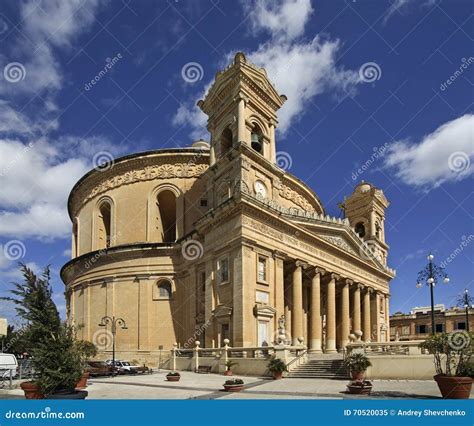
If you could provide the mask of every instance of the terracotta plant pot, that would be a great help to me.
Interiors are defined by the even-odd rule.
[[[166,377],[167,381],[173,382],[177,382],[180,381],[180,376],[174,375],[167,375]]]
[[[27,399],[44,399],[44,395],[40,390],[39,386],[34,382],[30,381],[25,381],[27,382],[23,382],[19,385],[24,392],[26,400]]]
[[[435,375],[434,378],[437,383],[443,398],[446,399],[469,399],[473,380],[471,377],[466,377],[448,376],[439,374],[441,375]]]
[[[241,391],[244,387],[243,383],[238,385],[223,385],[225,390],[225,391],[230,392],[237,392]]]
[[[283,372],[279,371],[277,372],[273,372],[273,377],[275,380],[279,380],[283,378]]]
[[[226,376],[233,376],[233,372],[230,370],[226,370],[224,374]]]
[[[364,380],[365,372],[366,371],[351,371],[351,374],[352,380],[362,381]]]
[[[371,385],[358,386],[356,385],[347,385],[348,392],[352,394],[356,394],[367,395],[371,393],[372,387]]]
[[[88,392],[84,390],[76,390],[72,392],[60,392],[52,394],[49,394],[44,397],[47,399],[68,399],[66,400],[73,399],[84,399],[88,396]]]
[[[90,374],[88,372],[84,372],[77,384],[76,387],[76,389],[84,389],[87,387],[87,383]]]

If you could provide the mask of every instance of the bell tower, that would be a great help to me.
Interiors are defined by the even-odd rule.
[[[286,100],[286,96],[278,94],[275,88],[268,78],[265,70],[250,64],[243,53],[239,52],[235,56],[233,62],[224,70],[216,74],[215,80],[204,99],[196,103],[208,117],[208,129],[211,135],[210,158],[210,166],[214,164],[239,142],[246,144],[270,162],[276,163],[275,130],[277,123],[277,112]]]
[[[387,262],[387,254],[389,246],[385,242],[385,233],[384,229],[385,211],[389,203],[382,190],[378,189],[369,183],[362,181],[354,190],[350,196],[345,198],[344,202],[340,206],[343,210],[347,218],[357,234],[371,247],[374,254],[385,266]]]

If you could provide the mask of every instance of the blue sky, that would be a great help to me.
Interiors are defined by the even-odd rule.
[[[49,263],[53,267],[55,298],[63,310],[63,287],[57,272],[70,256],[70,224],[66,210],[66,198],[74,182],[101,160],[143,150],[187,146],[198,137],[208,138],[204,118],[194,107],[216,74],[240,49],[256,64],[265,67],[280,93],[287,94],[288,101],[280,112],[276,149],[291,156],[290,172],[306,181],[317,192],[329,214],[341,216],[337,205],[362,178],[383,189],[391,204],[387,212],[386,233],[390,249],[389,264],[398,271],[391,285],[391,312],[429,304],[428,288],[415,288],[417,272],[424,267],[430,249],[438,262],[446,261],[451,283],[435,288],[436,302],[450,305],[463,288],[472,288],[474,275],[473,176],[474,147],[472,106],[474,75],[472,2],[425,0],[355,1],[281,0],[273,2],[201,0],[178,1],[7,0],[0,7],[0,274],[1,291],[19,276],[15,266],[19,259],[37,268]],[[192,82],[182,74],[193,62],[197,74]],[[12,316],[11,307],[2,303],[0,315]]]

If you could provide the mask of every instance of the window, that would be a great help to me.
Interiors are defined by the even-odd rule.
[[[171,283],[168,281],[162,281],[158,283],[158,299],[164,300],[168,300],[171,299],[172,294],[172,290]]]
[[[437,324],[435,325],[436,331],[437,332],[442,333],[444,328],[444,325],[442,324]]]
[[[267,260],[266,258],[262,256],[258,256],[258,281],[261,282],[267,282]]]
[[[220,140],[220,150],[219,154],[220,158],[222,156],[232,148],[233,139],[233,135],[231,130],[229,129],[231,128],[227,128],[222,132]]]
[[[200,206],[203,207],[207,207],[208,205],[208,200],[206,198],[202,198],[201,200],[200,198]]]
[[[267,292],[260,291],[256,291],[256,301],[261,303],[268,304],[269,302],[269,293]]]
[[[220,283],[224,283],[229,281],[229,262],[228,258],[223,258],[219,260],[218,265],[218,271],[219,281]]]
[[[419,325],[416,327],[417,333],[418,334],[426,334],[427,332],[427,326],[425,325]]]
[[[174,193],[170,190],[164,190],[159,193],[157,199],[159,217],[161,225],[161,242],[174,242],[176,239],[176,197]]]
[[[466,323],[464,322],[458,322],[456,328],[459,330],[465,330],[466,328]]]
[[[111,225],[112,209],[110,201],[104,200],[98,205],[97,230],[97,249],[105,249],[110,247],[111,243]]]
[[[365,235],[365,227],[363,223],[361,222],[360,222],[355,225],[355,231],[362,239]]]
[[[72,236],[72,256],[73,258],[78,256],[79,252],[78,251],[78,220],[79,219],[75,218],[73,223]]]

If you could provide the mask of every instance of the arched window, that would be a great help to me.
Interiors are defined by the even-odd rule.
[[[381,239],[381,227],[379,222],[377,220],[375,227],[375,233],[376,238]]]
[[[97,249],[105,249],[110,247],[112,238],[111,235],[112,209],[111,204],[109,200],[104,200],[100,202],[98,207],[97,240]]]
[[[255,124],[252,129],[251,136],[251,146],[255,151],[260,153],[263,154],[263,134],[260,128],[257,124]]]
[[[158,299],[165,300],[170,300],[172,297],[172,288],[171,283],[167,280],[163,280],[158,282],[157,287],[158,285]]]
[[[233,135],[231,130],[227,127],[222,133],[221,135],[220,142],[220,154],[218,155],[222,156],[232,148],[233,140]]]
[[[77,257],[78,255],[78,220],[76,217],[73,222],[72,231],[72,248],[71,252],[72,258]]]
[[[358,222],[355,226],[355,231],[362,239],[365,235],[365,227],[363,223],[362,222]]]
[[[170,190],[164,190],[158,193],[157,201],[159,214],[159,218],[161,223],[161,234],[162,242],[174,242],[176,239],[176,197],[174,193]]]

